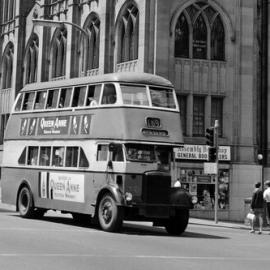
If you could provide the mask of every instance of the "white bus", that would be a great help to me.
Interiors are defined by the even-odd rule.
[[[190,195],[183,189],[174,186],[175,180],[172,173],[173,158],[173,148],[183,143],[178,103],[172,84],[162,77],[143,73],[115,73],[100,76],[79,78],[59,81],[38,83],[26,85],[19,93],[10,116],[5,133],[2,172],[2,202],[15,205],[21,216],[27,218],[42,217],[45,212],[50,209],[71,213],[76,220],[89,219],[98,221],[101,228],[106,231],[118,231],[121,227],[123,220],[136,220],[153,221],[153,225],[164,226],[169,234],[181,234],[188,227],[189,211],[193,206]]]

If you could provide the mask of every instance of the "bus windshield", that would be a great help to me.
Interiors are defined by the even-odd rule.
[[[170,168],[170,159],[172,150],[170,147],[164,146],[160,146],[141,144],[125,144],[126,152],[126,158],[128,161],[143,162],[153,162],[151,163],[157,162],[160,170],[169,170]]]

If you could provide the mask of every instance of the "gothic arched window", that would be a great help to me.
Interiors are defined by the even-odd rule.
[[[212,26],[211,31],[211,59],[214,60],[224,60],[225,51],[224,50],[225,36],[224,29],[220,16],[217,16]]]
[[[66,51],[67,35],[67,31],[64,27],[59,30],[57,30],[56,35],[55,35],[52,43],[51,54],[51,78],[55,78],[65,76],[66,64]]]
[[[193,40],[192,45],[193,43],[193,58],[206,59],[207,57],[207,29],[206,24],[202,15],[199,15],[195,22],[193,26]]]
[[[187,20],[184,14],[182,13],[179,18],[176,25],[175,32],[175,57],[189,57],[189,29]]]
[[[83,40],[82,39],[82,44],[86,45],[81,47],[83,47],[82,52],[82,71],[85,71],[93,69],[97,69],[99,66],[99,56],[100,34],[100,21],[98,17],[94,14],[91,14],[89,19],[84,28],[88,34],[85,44]]]
[[[11,88],[12,80],[13,66],[14,50],[14,46],[12,43],[8,43],[8,44],[5,49],[4,52],[2,59],[2,79],[1,88],[4,89]]]
[[[215,10],[206,2],[199,1],[189,6],[180,14],[175,27],[175,57],[179,57],[199,59],[207,59],[223,61],[225,60],[225,35],[224,26],[220,14]]]
[[[138,44],[139,22],[139,13],[137,7],[132,4],[130,4],[125,10],[120,20],[119,29],[119,35],[118,58],[118,62],[123,62],[130,61],[134,60],[138,58]]]
[[[37,35],[35,34],[33,34],[30,39],[27,46],[26,50],[25,59],[25,76],[24,78],[25,84],[35,82],[37,81],[37,70],[38,60],[39,44],[39,40]]]

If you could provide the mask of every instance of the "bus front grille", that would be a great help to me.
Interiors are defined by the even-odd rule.
[[[142,198],[144,203],[157,204],[168,204],[169,202],[169,198],[171,183],[171,178],[169,174],[154,172],[156,173],[146,173],[143,178],[142,194]]]

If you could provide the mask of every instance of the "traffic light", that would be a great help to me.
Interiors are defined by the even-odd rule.
[[[206,140],[206,144],[210,146],[210,147],[214,147],[214,128],[212,127],[208,128],[206,130],[206,136],[205,134]]]
[[[217,148],[215,147],[209,147],[208,150],[208,158],[209,162],[216,162],[217,156]]]

